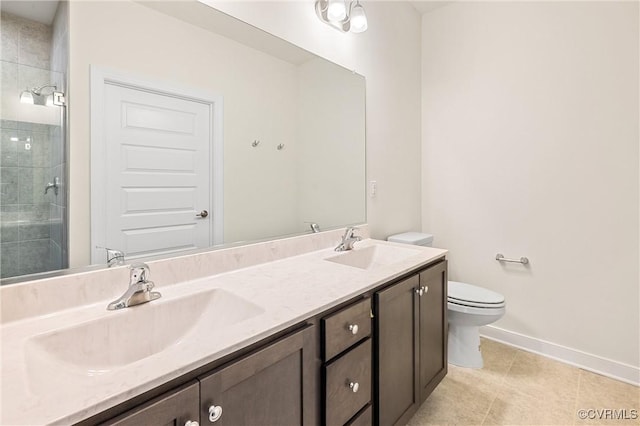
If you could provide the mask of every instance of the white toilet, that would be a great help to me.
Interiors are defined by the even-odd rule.
[[[448,362],[457,366],[473,368],[483,368],[483,361],[480,349],[479,327],[495,322],[505,314],[505,301],[503,295],[474,285],[452,281],[448,281],[448,321],[449,325],[448,342]],[[414,232],[401,233],[389,237],[387,241],[424,246],[432,246],[433,235]]]
[[[460,282],[448,281],[448,321],[449,325],[448,342],[448,362],[462,367],[483,368],[483,360],[480,348],[479,327],[495,322],[505,314],[505,300],[501,294],[476,286]]]

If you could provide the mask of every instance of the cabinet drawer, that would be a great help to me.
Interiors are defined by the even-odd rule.
[[[371,405],[368,405],[363,409],[345,426],[372,426],[373,422],[373,410]]]
[[[324,347],[324,359],[329,360],[364,338],[371,334],[371,299],[367,298],[336,313],[322,319]]]
[[[371,360],[372,356],[371,347],[371,339],[368,339],[330,364],[325,367],[326,388],[325,399],[326,425],[343,425],[368,403],[371,399]]]

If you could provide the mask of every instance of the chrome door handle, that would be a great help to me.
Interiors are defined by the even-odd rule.
[[[206,218],[209,214],[207,210],[203,210],[199,213],[195,215],[198,217]]]

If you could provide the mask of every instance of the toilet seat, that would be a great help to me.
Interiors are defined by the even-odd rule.
[[[500,294],[487,289],[464,283],[452,281],[448,281],[448,302],[452,304],[465,307],[469,307],[491,309],[503,308],[505,305],[505,301],[504,296]]]

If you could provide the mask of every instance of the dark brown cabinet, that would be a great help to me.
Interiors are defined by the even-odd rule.
[[[194,426],[209,424],[238,426],[243,425],[317,425],[316,401],[317,397],[316,386],[317,380],[314,366],[316,355],[316,328],[310,325],[216,369],[212,373],[204,375],[175,390],[167,392],[108,421],[104,425],[124,426],[155,425]]]
[[[315,423],[315,377],[313,373],[315,332],[315,327],[309,327],[260,350],[200,378],[200,413],[202,424],[231,425],[310,425]]]
[[[377,382],[375,404],[377,423],[382,426],[405,424],[447,373],[446,353],[447,326],[446,305],[447,262],[443,261],[421,272],[375,293],[374,298],[375,311],[374,332],[377,338],[376,347]]]
[[[447,342],[448,332],[447,309],[447,262],[445,261],[420,273],[420,285],[423,290],[423,295],[419,298],[420,306],[419,310],[420,316],[419,324],[420,340],[420,403],[426,399],[445,376],[447,372]]]
[[[199,385],[197,381],[193,381],[180,388],[162,395],[113,419],[108,421],[103,425],[124,426],[155,425],[197,426],[192,422],[199,422]]]
[[[371,334],[371,299],[367,298],[322,319],[324,358],[326,360],[330,360],[356,343]]]
[[[372,365],[371,314],[371,298],[366,298],[321,319],[322,333],[324,385],[324,424],[331,426],[341,426],[348,423],[367,424],[367,415],[360,416],[362,410],[370,404],[372,397]],[[372,425],[370,419],[368,425]]]

